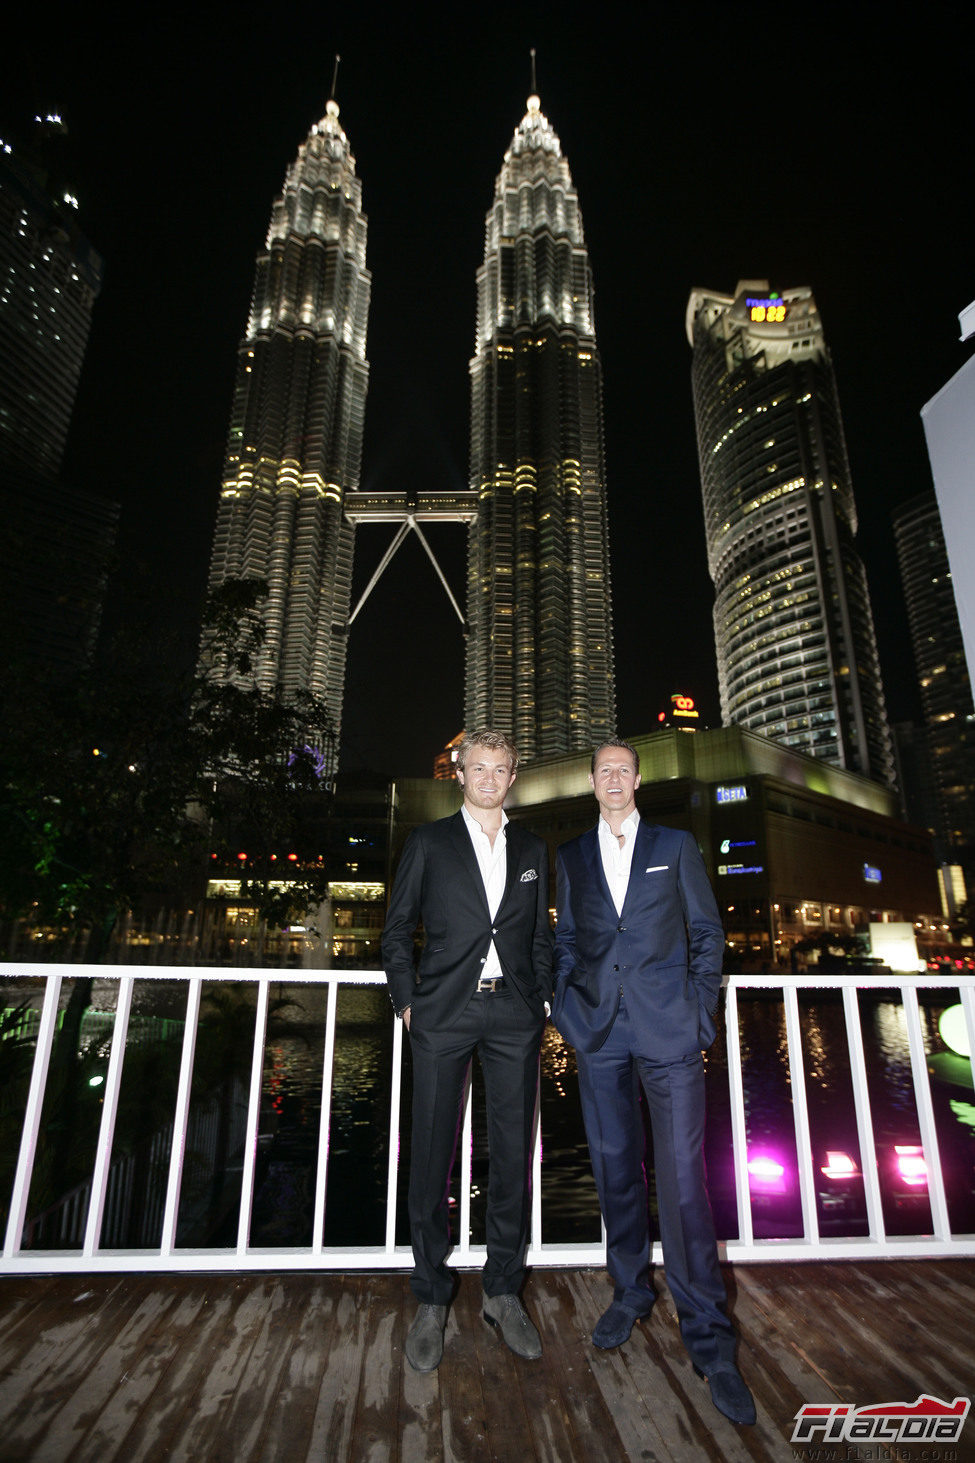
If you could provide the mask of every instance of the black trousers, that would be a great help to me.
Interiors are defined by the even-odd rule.
[[[414,1260],[411,1288],[421,1303],[448,1304],[453,1294],[453,1278],[445,1263],[450,1246],[448,1199],[451,1174],[462,1121],[464,1087],[468,1068],[475,1050],[480,1060],[485,1090],[489,1154],[489,1174],[486,1228],[487,1258],[483,1274],[484,1293],[490,1296],[518,1292],[525,1278],[524,1259],[530,1232],[531,1151],[541,1038],[544,1024],[533,1017],[517,994],[504,988],[492,993],[474,993],[458,1019],[446,1030],[425,1031],[422,1009],[413,1008],[410,1033],[413,1067],[413,1122],[409,1192],[409,1212]]]

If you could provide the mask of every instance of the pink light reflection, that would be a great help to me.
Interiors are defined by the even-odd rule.
[[[823,1175],[831,1179],[843,1179],[858,1176],[859,1172],[858,1166],[851,1156],[841,1151],[827,1150],[827,1163],[820,1168]]]
[[[750,1180],[750,1190],[756,1194],[784,1193],[786,1188],[785,1179],[785,1165],[772,1154],[756,1152],[750,1157],[747,1163]]]
[[[922,1148],[917,1145],[895,1145],[896,1165],[900,1177],[905,1184],[914,1187],[928,1186],[928,1171]]]

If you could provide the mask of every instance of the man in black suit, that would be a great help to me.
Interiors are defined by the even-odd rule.
[[[702,1052],[715,1038],[724,935],[700,850],[690,833],[641,822],[634,797],[640,782],[638,753],[626,742],[613,738],[594,752],[590,780],[602,813],[596,827],[558,849],[557,862],[556,984],[552,1018],[564,1038],[576,1048],[584,1120],[607,1237],[607,1267],[614,1282],[614,1299],[592,1332],[594,1345],[608,1350],[626,1342],[636,1322],[649,1314],[655,1297],[649,1278],[650,1243],[639,1081],[646,1096],[651,1122],[660,1232],[666,1273],[684,1341],[696,1370],[708,1379],[714,1404],[735,1423],[755,1422],[754,1402],[735,1364],[735,1335],[730,1325],[704,1171],[705,1088]]]
[[[490,1165],[486,1224],[487,1258],[483,1274],[483,1314],[519,1356],[540,1357],[541,1341],[519,1298],[530,1226],[530,1163],[540,1044],[551,994],[552,939],[549,925],[547,848],[541,839],[507,820],[502,803],[516,775],[518,755],[509,739],[487,730],[466,736],[457,755],[457,776],[465,797],[459,813],[413,831],[405,844],[391,896],[381,947],[392,1003],[409,1030],[413,1064],[413,1114],[409,1206],[414,1267],[410,1283],[420,1305],[406,1341],[406,1357],[417,1372],[433,1371],[442,1359],[444,1327],[454,1281],[445,1263],[450,1246],[448,1199],[451,1171],[460,1127],[466,1073],[474,1051],[478,1051],[485,1087]],[[425,944],[415,969],[413,937],[421,919]]]

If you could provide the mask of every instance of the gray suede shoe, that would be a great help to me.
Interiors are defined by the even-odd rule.
[[[426,1373],[433,1371],[439,1366],[443,1353],[447,1305],[421,1303],[407,1336],[405,1346],[405,1355],[411,1367],[417,1372]]]
[[[483,1305],[484,1320],[499,1329],[506,1344],[517,1355],[525,1359],[540,1359],[542,1350],[539,1333],[529,1318],[518,1296],[513,1293],[490,1297],[485,1295]]]

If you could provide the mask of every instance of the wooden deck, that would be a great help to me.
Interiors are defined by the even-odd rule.
[[[536,1364],[517,1360],[480,1318],[478,1276],[466,1273],[448,1321],[446,1355],[438,1373],[418,1377],[403,1361],[403,1342],[414,1308],[403,1274],[115,1275],[0,1279],[0,1455],[4,1463],[144,1463],[162,1459],[202,1463],[342,1463],[441,1463],[603,1463],[773,1460],[834,1455],[792,1451],[792,1415],[804,1401],[911,1402],[924,1391],[948,1401],[975,1388],[975,1261],[754,1264],[726,1269],[741,1344],[740,1365],[759,1405],[757,1426],[736,1429],[713,1410],[707,1388],[691,1371],[664,1288],[650,1322],[616,1353],[594,1351],[588,1336],[609,1295],[605,1271],[547,1270],[531,1275],[524,1298],[541,1331],[545,1356]],[[923,1456],[975,1461],[975,1418],[970,1418],[958,1447]],[[911,1445],[889,1453],[841,1444],[836,1458],[920,1457]]]

